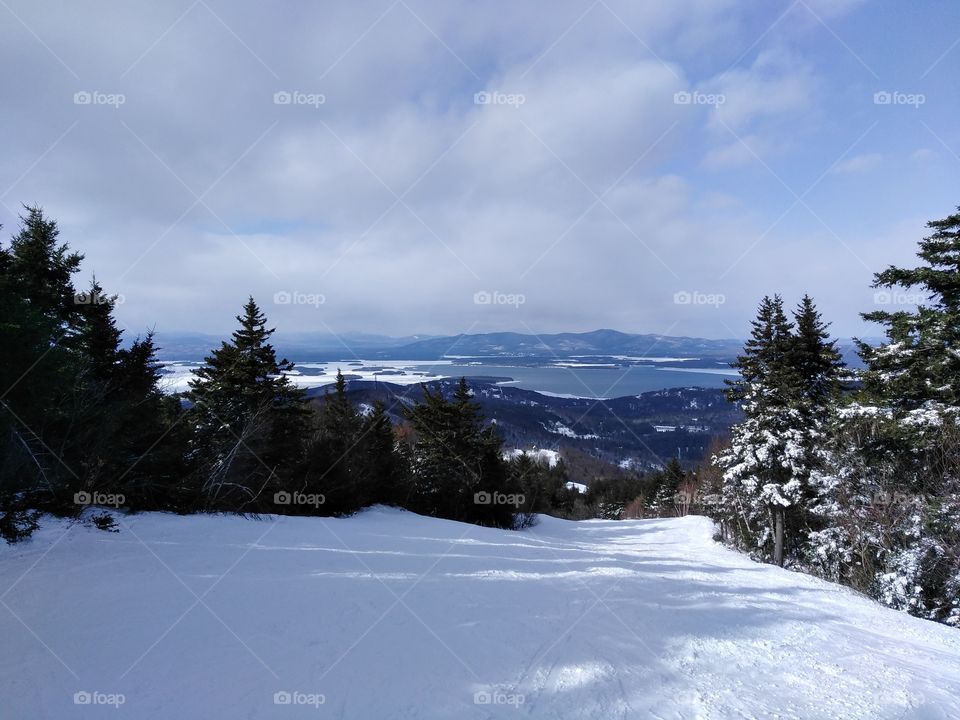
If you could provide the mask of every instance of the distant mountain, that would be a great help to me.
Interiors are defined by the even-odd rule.
[[[331,360],[351,357],[353,355],[368,355],[381,357],[393,348],[402,347],[434,337],[427,335],[418,335],[398,337],[359,333],[347,333],[340,335],[319,332],[285,333],[278,331],[273,338],[278,354],[299,362]],[[160,349],[158,355],[162,360],[200,360],[230,335],[220,335],[197,333],[171,333],[157,332],[156,341]]]
[[[358,333],[333,334],[316,332],[296,333],[276,332],[274,343],[279,354],[297,362],[326,361],[360,358],[367,360],[435,360],[455,356],[541,360],[585,356],[612,357],[676,357],[728,362],[741,353],[744,341],[736,339],[710,339],[650,334],[631,334],[608,329],[580,333],[532,334],[504,332],[434,336],[425,335],[398,337]],[[164,360],[201,360],[227,336],[196,333],[158,333],[155,337],[160,348],[159,357]],[[847,363],[854,367],[861,365],[851,341],[843,338],[838,345]]]
[[[716,340],[646,334],[630,334],[608,329],[602,329],[590,332],[535,335],[510,332],[477,334],[436,337],[393,348],[390,356],[399,359],[437,359],[447,356],[480,356],[550,358],[582,355],[648,357],[693,357],[732,358],[742,350],[743,341],[734,339]]]

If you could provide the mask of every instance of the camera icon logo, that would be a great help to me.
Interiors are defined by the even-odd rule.
[[[84,691],[79,691],[74,694],[73,699],[74,704],[79,705],[88,705],[92,703],[92,696],[90,692]]]
[[[290,505],[292,501],[292,496],[289,492],[285,491],[280,491],[274,494],[274,503],[280,505]]]
[[[273,94],[273,100],[274,104],[279,105],[287,105],[291,104],[292,100],[292,94],[287,91],[279,91]]]
[[[292,703],[292,696],[290,692],[284,691],[279,691],[273,694],[273,701],[275,705],[288,705]]]

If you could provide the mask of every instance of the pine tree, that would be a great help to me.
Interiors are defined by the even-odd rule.
[[[9,271],[21,296],[28,299],[32,307],[40,313],[56,319],[61,326],[65,326],[75,318],[77,313],[76,295],[71,277],[78,271],[83,258],[82,254],[71,252],[67,243],[58,243],[59,229],[56,222],[45,217],[41,208],[25,206],[26,215],[20,217],[21,229],[12,240],[9,252]]]
[[[863,390],[855,400],[841,410],[824,512],[831,524],[817,535],[815,549],[825,571],[877,597],[884,603],[922,616],[960,626],[960,520],[960,226],[960,212],[927,224],[932,232],[919,243],[920,266],[912,268],[890,267],[875,276],[874,288],[919,289],[926,299],[913,310],[865,312],[864,319],[883,325],[887,339],[876,347],[861,341],[858,348],[867,368],[862,372]]]
[[[166,415],[158,410],[164,403],[157,387],[158,372],[155,366],[136,383],[131,382],[136,357],[152,358],[152,342],[135,341],[129,350],[121,349],[121,334],[113,314],[114,297],[108,296],[94,277],[88,292],[76,294],[71,276],[77,272],[82,256],[60,241],[56,223],[46,218],[39,208],[29,208],[9,249],[0,249],[0,293],[6,313],[0,327],[0,375],[6,388],[0,406],[0,426],[3,455],[0,461],[0,508],[19,503],[58,513],[77,514],[83,507],[74,502],[74,493],[81,490],[125,494],[128,482],[156,464],[151,454],[168,428],[161,423]]]
[[[788,555],[797,556],[807,533],[807,507],[819,493],[818,473],[823,463],[824,423],[832,400],[838,391],[841,361],[811,298],[804,297],[794,316],[796,325],[787,321],[780,296],[763,299],[743,354],[735,364],[742,377],[731,385],[729,397],[742,405],[746,419],[732,429],[731,447],[715,460],[724,471],[722,498],[724,519],[739,542],[751,547],[761,556],[782,565]]]
[[[113,313],[113,305],[117,296],[107,296],[94,276],[88,291],[77,295],[79,328],[71,343],[82,353],[86,366],[86,374],[90,380],[99,383],[106,383],[115,378],[119,356],[122,331],[117,328]]]
[[[485,428],[479,404],[474,401],[466,380],[462,377],[449,401],[444,398],[441,390],[432,393],[426,385],[421,386],[424,400],[406,412],[416,435],[413,455],[414,506],[420,511],[441,517],[500,527],[513,527],[515,513],[524,499],[518,489],[512,485],[502,455],[502,444],[493,427]]]
[[[198,468],[200,492],[208,507],[249,510],[277,510],[271,499],[275,490],[282,491],[301,459],[306,429],[306,415],[302,390],[295,387],[283,373],[293,370],[292,362],[278,359],[269,339],[275,330],[266,328],[266,318],[251,296],[237,319],[240,325],[231,338],[208,356],[191,381],[188,397],[193,404],[192,421],[194,427],[193,456]]]
[[[383,402],[378,400],[374,404],[372,411],[363,418],[358,447],[358,454],[360,467],[359,475],[366,480],[368,502],[400,506],[405,506],[409,501],[411,489],[406,458],[400,451],[398,441],[391,421]]]
[[[819,412],[831,405],[840,391],[840,377],[844,367],[841,356],[829,334],[829,324],[824,322],[811,297],[805,294],[794,314],[795,332],[788,349],[789,363],[796,377],[799,398],[814,412]]]
[[[859,342],[859,350],[869,370],[862,376],[867,392],[882,399],[897,409],[912,411],[932,403],[950,407],[960,406],[960,211],[946,218],[927,223],[933,233],[921,240],[918,255],[924,263],[914,268],[890,267],[875,276],[873,288],[921,288],[928,300],[914,311],[876,311],[863,314],[864,319],[884,325],[888,341],[875,348],[864,342]]]
[[[327,389],[321,406],[315,418],[316,430],[307,452],[307,461],[305,473],[305,492],[323,495],[325,504],[320,510],[325,514],[340,515],[352,513],[368,504],[371,500],[370,478],[360,468],[360,450],[361,424],[359,414],[347,395],[347,383],[339,368],[333,390]]]

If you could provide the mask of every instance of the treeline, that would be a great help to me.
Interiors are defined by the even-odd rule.
[[[741,404],[746,418],[733,428],[730,444],[714,456],[715,471],[702,473],[696,501],[718,521],[725,540],[763,560],[800,569],[849,585],[891,606],[927,618],[960,626],[960,213],[928,224],[932,232],[920,242],[917,268],[891,267],[875,276],[878,303],[899,297],[889,290],[903,288],[899,296],[917,300],[917,305],[862,314],[864,319],[883,325],[886,340],[877,346],[858,342],[865,369],[855,372],[845,367],[812,300],[806,296],[789,319],[779,296],[764,298],[742,356],[736,364],[742,377],[729,388],[730,399]]]
[[[349,401],[343,375],[320,401],[310,401],[289,379],[292,363],[278,357],[269,339],[274,331],[252,297],[244,306],[233,335],[210,353],[182,396],[163,394],[153,335],[149,332],[125,345],[114,315],[115,299],[96,280],[79,292],[72,282],[83,258],[60,240],[57,225],[37,208],[28,208],[9,247],[0,247],[0,301],[4,307],[0,339],[0,533],[11,542],[31,534],[42,511],[72,517],[95,505],[94,520],[107,530],[115,525],[108,508],[135,511],[214,512],[346,515],[373,504],[389,504],[428,515],[500,527],[520,527],[533,521],[534,513],[549,512],[570,516],[589,510],[577,507],[578,493],[567,489],[564,468],[547,468],[524,455],[507,463],[495,427],[486,423],[464,379],[448,397],[424,386],[422,401],[409,406],[398,401],[404,421],[395,427],[383,402],[363,414]]]

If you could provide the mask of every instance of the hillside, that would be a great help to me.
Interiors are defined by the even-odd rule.
[[[349,519],[144,515],[124,519],[119,534],[50,519],[29,543],[0,549],[0,574],[5,578],[0,627],[6,650],[0,657],[0,686],[4,718],[132,717],[142,720],[177,718],[649,718],[947,718],[960,716],[960,632],[888,610],[843,588],[749,560],[712,542],[710,522],[698,516],[671,520],[566,522],[548,518],[526,532],[499,531],[378,508]],[[77,698],[122,702],[119,709],[73,704]]]
[[[692,466],[703,459],[712,440],[727,433],[731,425],[742,417],[739,408],[726,401],[722,390],[710,388],[675,388],[597,401],[592,399],[555,397],[478,378],[471,378],[471,386],[485,418],[497,424],[498,432],[508,447],[580,450],[613,465],[625,462],[638,469],[659,467],[665,458],[677,456]],[[402,421],[402,409],[423,397],[419,385],[401,386],[387,382],[351,381],[348,386],[350,399],[359,406],[369,406],[377,400],[383,401],[395,421]],[[429,388],[451,394],[456,385],[454,380],[435,380],[426,383]],[[308,391],[311,396],[322,399],[326,390],[319,388]]]

